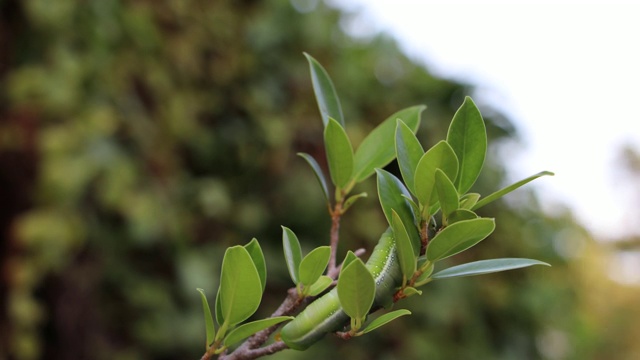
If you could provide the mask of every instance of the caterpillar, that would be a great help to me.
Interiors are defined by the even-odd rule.
[[[282,328],[280,335],[282,340],[291,348],[297,350],[305,350],[313,344],[321,339],[328,333],[340,330],[349,321],[349,316],[342,310],[336,288],[314,301],[291,321]],[[388,229],[382,235],[379,241],[365,265],[373,275],[376,285],[374,307],[384,307],[391,304],[393,295],[402,282],[402,276],[396,253],[395,241],[392,230]]]

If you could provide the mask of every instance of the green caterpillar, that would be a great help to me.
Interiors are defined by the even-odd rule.
[[[336,287],[328,293],[313,302],[293,320],[283,327],[281,334],[281,338],[291,349],[304,350],[324,337],[327,333],[340,330],[349,321],[349,316],[345,314],[341,307]],[[369,270],[373,275],[376,285],[374,307],[390,305],[397,287],[401,286],[402,278],[401,270],[397,260],[394,237],[392,232],[389,228],[381,237],[366,265]]]

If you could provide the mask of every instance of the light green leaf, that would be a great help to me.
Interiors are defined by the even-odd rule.
[[[443,216],[443,222],[445,225],[449,223],[448,220],[450,214],[454,211],[458,209],[459,203],[459,196],[453,183],[442,170],[436,168],[435,179],[435,186]]]
[[[403,178],[404,182],[412,193],[415,194],[414,177],[417,166],[424,153],[422,146],[412,130],[406,124],[398,119],[395,134],[395,145],[398,164]]]
[[[406,285],[407,280],[411,279],[417,268],[417,262],[413,244],[403,224],[401,219],[395,210],[392,210],[392,221],[391,226],[393,230],[396,243],[396,251],[403,276],[403,281],[402,286]]]
[[[230,326],[240,323],[250,317],[257,309],[261,301],[262,287],[258,272],[247,250],[241,246],[234,246],[227,249],[224,256],[222,266],[220,284],[220,300],[221,308],[224,320]]]
[[[239,326],[233,330],[225,337],[223,342],[224,346],[229,347],[260,331],[283,322],[294,319],[294,317],[288,316],[280,316],[254,321]]]
[[[465,209],[457,209],[450,213],[448,217],[448,224],[452,224],[461,221],[465,220],[469,220],[478,218],[477,214],[469,210]]]
[[[203,289],[198,288],[197,291],[200,292],[202,303],[203,309],[206,328],[206,345],[205,349],[208,349],[213,342],[215,337],[215,330],[214,323],[210,307],[209,307],[207,299]]]
[[[299,269],[299,282],[305,286],[309,286],[315,283],[321,276],[328,264],[331,253],[331,250],[329,246],[322,246],[314,249],[302,259]]]
[[[293,231],[286,227],[282,226],[283,232],[283,246],[285,259],[289,273],[293,281],[296,286],[299,282],[299,269],[302,257],[301,247],[299,241],[297,237]]]
[[[434,204],[437,198],[435,190],[435,173],[437,168],[441,169],[451,180],[456,177],[458,169],[458,161],[454,152],[450,145],[444,141],[440,141],[425,153],[420,160],[416,169],[414,181],[414,185],[418,202],[425,208],[429,207]]]
[[[357,182],[361,182],[373,174],[376,168],[382,168],[394,159],[396,155],[394,147],[396,122],[399,120],[404,122],[408,128],[413,133],[417,132],[420,122],[420,116],[426,106],[420,105],[404,109],[393,114],[380,124],[367,135],[359,146],[355,153],[355,164],[354,177]]]
[[[468,193],[460,197],[460,203],[459,207],[462,209],[468,209],[468,210],[472,209],[475,204],[477,203],[480,198],[480,194],[476,193]]]
[[[345,313],[354,319],[364,319],[368,313],[373,303],[375,295],[375,282],[373,276],[366,267],[364,263],[359,258],[354,260],[342,270],[337,286],[337,291],[339,299]]]
[[[215,319],[218,324],[218,325],[222,325],[224,323],[224,319],[220,300],[220,288],[218,288],[218,292],[216,293],[215,306]]]
[[[330,197],[328,188],[325,176],[321,168],[315,159],[311,155],[301,152],[297,154],[297,155],[303,158],[311,167],[323,191],[323,193],[326,199],[327,203],[330,203]]]
[[[429,243],[426,254],[429,261],[433,262],[441,260],[463,251],[473,246],[484,239],[492,233],[495,228],[495,223],[494,219],[486,218],[477,218],[479,219],[466,220],[454,223],[448,226],[438,233]]]
[[[256,238],[253,238],[245,247],[251,257],[258,272],[260,279],[262,287],[262,291],[264,291],[266,284],[267,271],[266,264],[263,252]]]
[[[537,265],[551,266],[549,264],[538,260],[518,258],[502,258],[500,259],[494,259],[477,261],[451,267],[436,273],[431,277],[434,279],[439,279],[468,276],[479,275],[516,269]]]
[[[413,210],[406,197],[410,198],[411,196],[400,180],[392,174],[384,170],[377,169],[377,185],[379,198],[383,212],[389,224],[392,225],[392,211],[396,211],[402,221],[414,247],[414,253],[418,253],[421,243],[418,229],[415,224],[418,223],[414,217]]]
[[[341,271],[354,260],[358,258],[353,251],[349,250],[348,250],[344,260],[343,261],[341,267]]]
[[[316,296],[323,292],[324,291],[333,283],[333,279],[331,277],[324,275],[323,275],[319,277],[319,278],[315,283],[310,286],[308,292],[308,296]]]
[[[402,316],[409,315],[412,313],[408,310],[404,309],[400,309],[384,314],[370,322],[362,332],[363,335],[378,328]]]
[[[332,181],[337,188],[344,188],[352,178],[354,162],[354,157],[352,147],[344,128],[335,120],[331,118],[324,131],[324,139],[326,150],[328,164]]]
[[[422,291],[415,288],[416,287],[412,287],[408,286],[410,287],[405,287],[402,291],[403,294],[407,297],[409,297],[415,295],[422,295]]]
[[[543,171],[529,177],[515,183],[502,189],[497,191],[486,197],[477,202],[472,208],[472,210],[476,210],[496,200],[509,193],[530,182],[538,178],[546,175],[553,176],[555,173],[547,171]]]
[[[363,192],[358,194],[348,197],[344,203],[342,210],[344,212],[346,212],[358,199],[367,197],[367,192]]]
[[[459,193],[466,193],[475,182],[478,177],[483,166],[487,148],[487,142],[486,129],[480,112],[475,104],[470,97],[466,97],[463,103],[455,114],[448,130],[447,138],[447,142],[453,149],[459,161],[459,167],[458,176],[455,182]]]
[[[343,127],[345,123],[339,99],[334,86],[327,72],[318,61],[308,54],[304,53],[309,63],[312,82],[315,95],[317,101],[324,126],[328,126],[329,118],[335,118]]]

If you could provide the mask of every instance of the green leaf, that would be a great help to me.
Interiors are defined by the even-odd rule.
[[[486,197],[477,202],[472,208],[472,210],[476,210],[496,200],[509,193],[530,182],[538,178],[546,175],[553,176],[555,173],[547,171],[542,171],[515,183],[502,189],[497,191]]]
[[[334,86],[327,72],[318,61],[308,54],[304,53],[309,63],[312,82],[315,95],[317,101],[324,126],[328,126],[329,118],[334,118],[341,124],[344,126],[344,118],[338,96]]]
[[[403,224],[401,219],[395,210],[392,210],[392,220],[391,224],[396,242],[396,251],[403,276],[403,281],[402,286],[406,286],[406,281],[412,277],[417,268],[417,262],[413,244]]]
[[[289,273],[293,281],[296,286],[299,282],[299,269],[302,257],[301,247],[299,241],[297,237],[293,231],[286,227],[282,226],[283,232],[283,246],[285,259]]]
[[[245,247],[251,257],[258,272],[260,279],[263,293],[266,285],[266,281],[267,271],[266,264],[263,252],[256,238],[253,238]]]
[[[321,168],[315,159],[311,155],[304,153],[299,152],[297,155],[303,158],[311,167],[323,191],[323,193],[326,199],[327,203],[330,203],[330,197],[328,188],[325,176]]]
[[[305,286],[309,286],[315,283],[320,277],[326,268],[328,264],[331,253],[331,250],[329,246],[322,246],[314,249],[302,259],[299,268],[299,282]]]
[[[225,337],[223,342],[224,346],[229,347],[260,331],[283,322],[294,319],[294,317],[288,316],[280,316],[254,321],[239,326],[233,330]]]
[[[343,269],[338,281],[337,288],[338,297],[345,313],[354,319],[364,319],[368,313],[373,303],[375,295],[375,282],[373,276],[366,267],[364,263],[359,258],[354,260]]]
[[[397,123],[395,135],[395,143],[397,159],[401,174],[404,182],[412,193],[415,194],[414,177],[417,166],[424,153],[422,146],[415,135],[413,130],[400,120],[397,120]]]
[[[367,192],[363,192],[358,194],[348,197],[345,202],[342,209],[343,213],[347,211],[358,199],[367,197]]]
[[[250,317],[257,309],[261,301],[262,287],[258,272],[247,250],[241,246],[234,246],[227,249],[224,256],[222,266],[220,284],[220,299],[222,314],[225,322],[230,326],[240,323]]]
[[[217,294],[216,292],[215,307],[215,319],[218,324],[218,325],[222,325],[224,323],[224,319],[220,300],[220,288],[219,286]]]
[[[465,209],[457,209],[450,213],[448,217],[448,223],[449,225],[457,222],[465,220],[469,220],[478,218],[477,214],[469,210]]]
[[[459,193],[466,193],[475,182],[479,175],[485,159],[487,147],[487,142],[486,129],[480,112],[475,104],[470,97],[466,97],[463,103],[454,116],[447,133],[447,141],[453,149],[459,161],[459,167],[458,176],[455,182]]]
[[[324,291],[333,283],[333,279],[331,277],[324,275],[323,275],[319,277],[319,278],[315,283],[310,286],[308,292],[308,296],[316,296],[323,292]]]
[[[437,200],[435,189],[435,173],[437,168],[441,169],[451,180],[456,177],[458,169],[458,160],[451,146],[446,141],[440,141],[425,153],[420,160],[417,166],[415,174],[414,183],[417,198],[420,205],[426,208],[432,205]]]
[[[409,287],[405,287],[402,291],[403,294],[407,297],[409,297],[417,294],[418,295],[422,295],[422,291],[410,286]]]
[[[463,251],[473,246],[484,239],[492,233],[495,228],[495,223],[494,219],[486,218],[477,218],[479,219],[466,220],[454,223],[448,226],[438,233],[429,243],[426,254],[429,261],[433,262],[441,260]]]
[[[443,224],[448,224],[449,215],[454,211],[458,209],[459,203],[459,196],[453,183],[442,170],[436,168],[435,179],[435,186],[443,216]]]
[[[352,147],[344,128],[335,120],[330,118],[329,122],[325,128],[324,133],[324,139],[326,150],[328,164],[332,181],[337,188],[344,188],[352,178],[354,162],[354,157]]]
[[[341,267],[341,271],[354,260],[358,258],[353,251],[349,250],[348,250],[344,260],[343,261]]]
[[[412,313],[408,310],[404,309],[400,309],[384,314],[370,322],[362,332],[363,335],[382,326],[402,316],[409,315]]]
[[[203,309],[206,328],[206,345],[205,349],[208,349],[213,342],[215,337],[215,330],[214,323],[211,311],[205,294],[203,289],[198,288],[197,291],[200,292],[202,303]]]
[[[518,258],[502,258],[500,259],[494,259],[477,261],[451,267],[435,273],[432,277],[434,279],[439,279],[459,277],[479,275],[516,269],[537,265],[551,266],[549,264],[538,260]]]
[[[468,210],[472,209],[475,204],[477,203],[480,198],[480,194],[476,193],[468,193],[460,197],[460,203],[459,207],[462,209],[468,209]]]
[[[373,174],[376,168],[382,168],[394,159],[396,155],[394,147],[396,122],[399,120],[403,121],[412,133],[416,132],[419,126],[422,112],[427,106],[420,105],[404,109],[393,114],[380,124],[367,135],[359,146],[355,153],[355,164],[354,177],[357,182],[361,182]]]
[[[417,221],[414,217],[413,210],[410,203],[407,200],[411,195],[399,179],[392,174],[384,170],[377,169],[377,184],[380,203],[384,214],[389,224],[392,225],[392,212],[396,211],[411,239],[414,249],[414,253],[418,253],[421,243],[418,229],[415,225]]]

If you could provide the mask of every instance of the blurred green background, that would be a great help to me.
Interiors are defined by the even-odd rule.
[[[0,0],[0,359],[197,359],[204,353],[204,325],[197,287],[203,287],[213,299],[224,248],[258,238],[268,258],[269,283],[258,316],[267,316],[276,308],[290,285],[281,252],[281,224],[296,232],[307,249],[328,242],[329,220],[320,190],[309,167],[294,153],[303,151],[323,160],[322,129],[303,51],[314,55],[329,71],[341,98],[349,133],[355,145],[378,123],[397,110],[416,104],[428,104],[418,136],[426,148],[444,137],[450,118],[474,85],[438,78],[402,54],[393,39],[381,34],[356,40],[342,30],[352,16],[315,1],[137,0]],[[479,277],[437,282],[426,287],[424,294],[399,304],[415,313],[367,336],[346,342],[329,336],[307,352],[283,351],[271,359],[347,358],[362,359],[640,359],[639,288],[612,282],[607,269],[620,251],[613,243],[595,242],[560,203],[552,214],[545,214],[531,189],[522,189],[483,211],[481,215],[497,217],[497,232],[473,250],[453,258],[450,264],[495,257],[532,257],[554,265]],[[372,179],[359,188],[371,195],[357,203],[343,221],[340,253],[359,247],[371,249],[385,227]],[[485,195],[504,185],[506,171],[501,160],[505,149],[517,147],[518,135],[509,118],[479,102],[487,123],[491,146],[487,165],[475,189]]]

